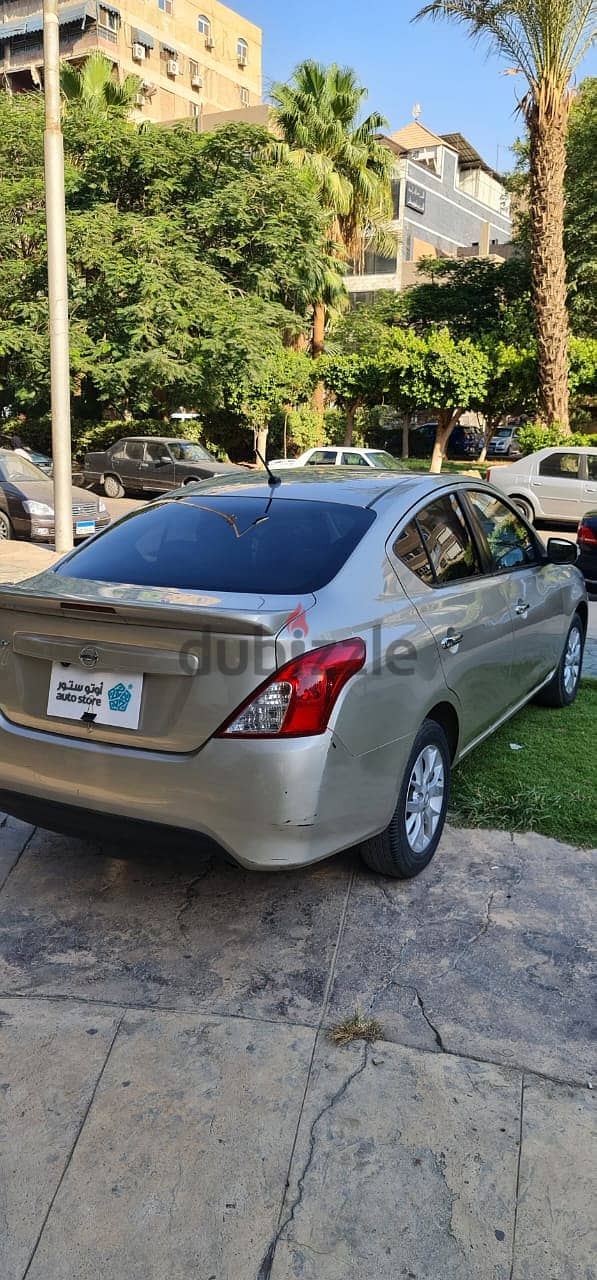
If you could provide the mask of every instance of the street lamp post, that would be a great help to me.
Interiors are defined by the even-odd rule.
[[[45,124],[44,147],[48,274],[53,470],[56,551],[67,552],[73,544],[69,344],[63,137],[61,129],[59,26],[56,0],[43,0]]]

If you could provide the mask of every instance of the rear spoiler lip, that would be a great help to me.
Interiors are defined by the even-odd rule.
[[[53,596],[43,591],[25,590],[25,583],[13,586],[0,585],[0,610],[19,612],[33,612],[84,621],[133,623],[140,626],[175,626],[184,630],[233,635],[276,636],[296,609],[296,597],[272,596],[270,606],[262,609],[248,608],[213,609],[208,606],[148,602],[104,601],[96,603],[83,595],[68,597]],[[315,602],[315,595],[305,592],[302,607],[307,611]],[[260,597],[263,607],[267,601]]]

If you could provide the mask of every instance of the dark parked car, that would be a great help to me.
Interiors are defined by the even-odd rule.
[[[179,487],[184,484],[223,474],[235,474],[245,469],[233,464],[218,462],[199,444],[179,439],[148,437],[130,437],[120,439],[106,451],[87,454],[84,461],[85,485],[101,484],[108,498],[122,497],[128,491],[140,491],[156,494]]]
[[[480,452],[483,440],[482,433],[472,428],[457,424],[454,428],[448,441],[447,456],[452,459],[477,458]],[[431,457],[435,440],[437,422],[429,422],[409,429],[409,452],[411,457],[420,458]]]
[[[15,452],[26,458],[51,477],[53,468],[52,459],[46,455],[35,450],[24,444],[17,446],[11,443],[11,437],[0,437],[0,448],[14,451]]]
[[[592,591],[597,591],[597,510],[592,510],[583,516],[577,531],[577,543],[580,555],[577,563],[583,574],[588,588]]]
[[[54,540],[54,510],[53,485],[47,475],[20,453],[10,450],[0,449],[0,539],[23,538],[41,542]],[[73,536],[76,541],[85,538],[106,526],[110,520],[105,504],[84,490],[73,487]]]

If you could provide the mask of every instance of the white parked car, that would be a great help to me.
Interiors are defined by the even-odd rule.
[[[308,466],[333,466],[337,465],[356,466],[387,470],[404,470],[399,460],[392,456],[388,451],[381,449],[346,447],[316,447],[307,450],[296,458],[290,459],[276,459],[269,462],[269,466],[274,469],[287,469]]]
[[[597,505],[597,449],[586,447],[545,448],[506,466],[489,468],[485,478],[509,498],[527,520],[548,519],[576,522]]]

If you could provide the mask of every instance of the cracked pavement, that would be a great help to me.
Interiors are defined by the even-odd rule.
[[[428,871],[412,883],[381,880],[363,868],[353,853],[299,873],[253,874],[228,865],[211,847],[115,848],[55,835],[0,816],[0,1275],[3,1280],[406,1280],[596,1280],[595,1195],[593,950],[594,854],[531,835],[450,829]],[[381,1023],[383,1039],[335,1047],[327,1032],[357,1006]]]

